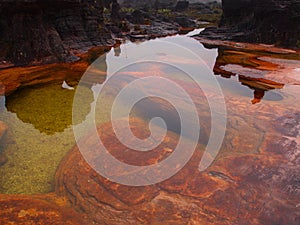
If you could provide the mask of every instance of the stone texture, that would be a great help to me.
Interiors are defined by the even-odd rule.
[[[201,173],[198,169],[199,161],[202,156],[201,146],[197,148],[193,156],[186,166],[173,177],[159,184],[145,187],[130,187],[114,183],[98,175],[85,161],[76,146],[72,149],[62,162],[57,172],[56,179],[56,191],[58,195],[65,196],[76,209],[85,214],[96,224],[118,224],[122,223],[131,224],[229,224],[243,224],[248,225],[271,224],[283,224],[298,225],[300,221],[299,202],[300,193],[299,182],[299,162],[281,155],[282,152],[287,156],[299,148],[298,143],[282,144],[273,147],[279,135],[276,130],[271,128],[268,134],[261,137],[260,142],[251,154],[242,144],[240,149],[227,155],[222,154],[207,171]],[[151,152],[147,152],[147,157],[130,153],[130,149],[125,150],[128,154],[122,153],[124,149],[114,135],[110,124],[106,124],[99,127],[98,132],[104,144],[114,156],[120,160],[124,160],[132,164],[147,165],[144,163],[152,163],[169,155],[171,150],[176,144],[177,135],[169,133],[161,146]],[[145,122],[135,118],[131,123],[132,132],[142,138],[148,135],[147,130],[141,128]],[[88,148],[96,149],[100,146],[94,144],[97,137],[88,135],[83,141]],[[125,172],[115,168],[113,173],[120,174]]]
[[[246,42],[261,42],[265,43],[291,47],[295,48],[299,48],[300,32],[300,19],[299,14],[300,4],[299,0],[286,1],[274,0],[222,0],[223,16],[220,24],[220,28],[209,28],[200,35],[216,39],[223,39]]]
[[[98,79],[97,83],[101,83],[106,79],[107,67],[106,63],[105,52],[109,51],[111,47],[94,47],[87,52],[83,54],[79,54],[81,60],[74,63],[55,63],[48,65],[33,66],[2,69],[1,72],[0,77],[2,84],[0,91],[7,96],[11,94],[19,88],[32,86],[39,85],[58,83],[62,84],[64,80],[69,84],[76,85],[90,64],[99,57],[103,55],[103,65],[97,72],[100,74],[94,79]]]
[[[78,0],[46,1],[35,0],[33,1],[6,1],[0,1],[0,26],[1,32],[0,36],[1,50],[0,61],[4,61],[4,64],[22,65],[51,63],[61,61],[73,61],[79,59],[72,54],[76,50],[86,50],[96,45],[102,45],[106,44],[105,40],[109,39],[110,35],[104,28],[103,23],[103,5],[102,0],[92,1],[93,0],[76,1]]]
[[[45,197],[37,196],[22,196],[0,195],[0,224],[24,224],[28,225],[45,224],[70,225],[76,225],[87,224],[87,221],[80,215],[71,209],[64,206],[60,206],[48,200],[50,197],[53,201],[53,196],[43,196]]]

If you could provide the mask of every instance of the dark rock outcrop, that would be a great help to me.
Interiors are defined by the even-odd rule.
[[[17,1],[11,0],[2,0],[0,3],[0,61],[6,61],[16,65],[41,64],[62,61],[73,61],[78,58],[72,54],[80,49],[84,51],[93,46],[106,44],[105,40],[109,39],[110,35],[103,26],[103,10],[104,8],[102,0],[92,1],[94,0],[85,0],[81,1],[75,0],[54,0],[56,1],[28,0]]]
[[[298,0],[283,1],[275,0],[222,0],[223,16],[219,28],[211,28],[203,32],[202,35],[212,38],[246,42],[261,42],[269,44],[274,44],[289,47],[300,47],[300,1]]]
[[[175,7],[175,10],[179,11],[186,10],[189,6],[189,1],[183,0],[185,1],[178,1]]]

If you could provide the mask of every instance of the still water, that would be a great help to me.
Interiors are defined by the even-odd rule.
[[[70,87],[62,87],[63,81],[44,85],[36,85],[19,89],[7,97],[1,97],[0,120],[8,124],[9,129],[6,135],[1,141],[0,151],[8,157],[7,162],[0,167],[0,192],[7,194],[26,194],[47,193],[53,191],[55,172],[61,160],[75,143],[72,125],[77,126],[92,115],[90,111],[94,104],[96,111],[95,116],[97,125],[111,120],[111,107],[120,90],[136,79],[154,76],[163,80],[170,80],[176,83],[186,91],[195,104],[201,124],[194,124],[194,120],[186,119],[191,131],[194,126],[201,125],[201,131],[198,140],[200,144],[207,145],[212,128],[210,122],[212,117],[208,98],[218,102],[221,97],[226,105],[227,120],[226,135],[217,158],[235,155],[252,154],[260,154],[264,138],[268,132],[277,132],[272,125],[274,119],[292,112],[297,112],[300,99],[300,90],[297,79],[293,80],[292,75],[279,81],[269,78],[265,80],[245,79],[245,75],[252,78],[271,77],[272,73],[280,77],[284,73],[290,73],[300,68],[300,61],[287,59],[286,54],[280,62],[280,69],[275,71],[258,70],[240,62],[236,63],[239,67],[234,67],[234,62],[230,62],[228,71],[234,74],[229,76],[212,72],[223,48],[206,48],[198,41],[188,36],[200,32],[197,30],[185,36],[180,35],[141,42],[127,42],[115,47],[95,61],[87,71],[81,82],[74,80],[69,83]],[[178,134],[182,132],[177,108],[184,110],[188,118],[191,109],[186,97],[176,89],[158,79],[151,83],[141,83],[130,89],[149,97],[137,102],[132,108],[130,115],[149,121],[155,117],[163,118],[169,130]],[[125,117],[130,99],[119,99],[116,103],[119,112],[114,119]],[[76,100],[76,114],[74,119],[72,114],[74,98],[78,93],[82,96]],[[161,96],[170,101],[176,99],[176,106],[156,97]],[[260,52],[257,57],[276,58],[274,56]],[[194,133],[184,132],[184,136],[189,139]],[[216,86],[221,90],[222,96],[217,95]],[[108,84],[106,88],[102,86],[104,79]],[[196,86],[194,76],[201,87]],[[266,80],[276,81],[276,85]],[[102,92],[97,96],[101,88]],[[280,56],[276,55],[277,60]]]

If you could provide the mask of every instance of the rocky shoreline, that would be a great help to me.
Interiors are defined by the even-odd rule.
[[[112,46],[117,42],[119,38],[128,38],[132,40],[139,39],[148,39],[177,34],[185,30],[184,28],[195,28],[197,25],[195,21],[197,16],[206,13],[205,15],[212,15],[216,14],[220,18],[220,4],[202,5],[201,6],[195,5],[186,11],[176,12],[174,8],[159,8],[154,11],[144,7],[140,8],[121,8],[119,4],[115,1],[109,0],[100,0],[96,1],[90,0],[77,1],[75,0],[45,1],[37,0],[25,1],[2,0],[0,3],[0,28],[2,32],[0,34],[0,68],[4,68],[18,66],[30,66],[48,64],[60,62],[73,62],[79,59],[76,55],[87,52],[91,48],[97,46]],[[196,11],[196,16],[190,19],[189,10]]]
[[[216,2],[203,3],[199,2],[192,4],[187,4],[183,1],[178,1],[176,6],[175,1],[164,2],[155,5],[155,1],[150,1],[146,4],[141,4],[137,1],[123,1],[122,5],[113,0],[100,0],[96,1],[88,0],[79,1],[71,0],[42,1],[38,0],[25,1],[1,0],[0,5],[0,30],[0,68],[5,68],[15,66],[41,65],[59,62],[73,62],[78,60],[77,54],[86,52],[91,48],[97,46],[112,46],[121,39],[144,40],[187,32],[192,29],[212,23],[219,26],[208,27],[197,37],[213,40],[226,40],[242,42],[274,44],[279,46],[291,48],[300,48],[300,18],[298,14],[300,7],[300,0],[287,1],[267,0],[261,1],[249,0],[222,1],[222,5]]]
[[[274,44],[278,46],[292,48],[300,48],[300,15],[299,17],[300,4],[299,0],[284,1],[274,0],[222,0],[223,15],[221,21],[218,27],[212,27],[208,28],[199,35],[199,37],[216,40],[226,40],[242,42],[257,43]]]

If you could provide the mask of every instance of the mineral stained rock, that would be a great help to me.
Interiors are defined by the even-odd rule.
[[[258,154],[247,153],[243,154],[234,154],[218,159],[207,171],[201,172],[197,169],[203,152],[201,146],[196,149],[194,155],[184,168],[171,178],[161,183],[152,186],[136,187],[126,186],[112,182],[96,173],[89,164],[85,161],[77,147],[73,148],[61,163],[56,176],[56,194],[66,197],[76,209],[86,215],[96,224],[215,224],[223,225],[238,224],[252,225],[265,224],[285,224],[298,225],[300,221],[299,206],[299,163],[293,159],[283,158],[275,152],[270,144],[274,142],[276,130],[272,130],[266,137],[259,148],[262,153]],[[99,148],[96,141],[100,136],[102,142],[113,156],[130,164],[147,165],[163,159],[171,154],[178,139],[177,135],[173,133],[168,133],[162,144],[151,152],[137,154],[120,144],[113,133],[111,124],[104,124],[98,128],[98,135],[89,135],[81,141],[91,150]],[[142,139],[149,135],[147,129],[140,128],[144,122],[138,119],[130,120],[132,132]],[[294,152],[295,148],[299,149],[296,143],[290,145],[282,143],[278,148],[286,148],[285,153]],[[117,167],[112,170],[113,174],[125,174]],[[105,169],[108,165],[102,165]]]
[[[58,206],[58,205],[47,200],[47,197],[22,196],[0,195],[0,224],[26,224],[30,225],[39,224],[46,224],[69,225],[77,225],[86,224],[82,216],[77,213],[71,209],[63,206]]]

